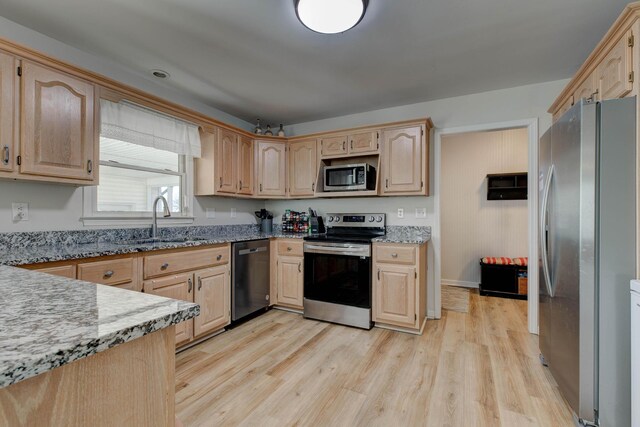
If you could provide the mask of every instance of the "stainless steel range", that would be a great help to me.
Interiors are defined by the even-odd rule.
[[[386,214],[327,214],[327,234],[304,237],[304,317],[368,329],[372,327],[371,317],[372,297],[372,275],[371,242],[374,238],[385,235]]]

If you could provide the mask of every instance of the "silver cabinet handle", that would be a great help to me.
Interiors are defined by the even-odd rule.
[[[8,165],[10,160],[10,149],[8,145],[5,145],[3,148],[3,153],[4,153],[2,162],[3,162],[4,165]]]
[[[90,175],[92,173],[93,169],[93,164],[92,160],[88,160],[87,163],[87,171]]]
[[[394,258],[397,258],[398,256],[398,254],[397,253],[393,253],[390,255]]]
[[[378,281],[380,281],[380,269],[378,269],[377,274]]]
[[[223,180],[222,175],[219,179],[219,187],[222,188],[223,184]]]
[[[239,188],[242,188],[242,182],[240,179],[239,184]]]
[[[353,150],[354,146],[353,140],[351,140],[350,143],[350,149]]]
[[[104,273],[104,278],[110,278],[114,275],[114,271],[113,270],[109,270]]]
[[[346,140],[344,140],[343,143],[343,151],[346,151]]]
[[[193,283],[191,278],[189,278],[188,281],[188,293],[190,293],[191,292],[193,287]]]
[[[300,273],[302,273],[301,268],[301,262],[299,262],[298,267],[299,274]]]
[[[200,277],[198,277],[198,290],[201,290],[202,288],[202,278]]]
[[[160,270],[165,270],[169,267],[169,263],[163,263],[160,268],[162,269]]]
[[[312,191],[315,192],[315,183],[316,182],[312,183]]]
[[[261,193],[263,190],[263,185],[261,184],[259,185],[260,191]]]
[[[221,255],[217,255],[216,260],[219,261],[222,259],[222,255],[220,254]]]
[[[389,188],[389,182],[388,177],[385,181],[385,188]]]

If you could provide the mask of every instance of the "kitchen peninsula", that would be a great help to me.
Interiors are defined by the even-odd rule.
[[[198,315],[201,309],[196,304],[159,297],[7,266],[0,266],[0,300],[3,306],[0,318],[0,425],[22,426],[35,425],[147,425],[168,426],[174,424],[175,325]]]

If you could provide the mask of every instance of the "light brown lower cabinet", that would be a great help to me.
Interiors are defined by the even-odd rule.
[[[303,257],[298,257],[278,256],[277,263],[277,304],[299,309],[303,309]]]
[[[58,276],[74,279],[76,278],[76,265],[61,265],[60,266],[46,267],[42,268],[38,268],[37,271]]]
[[[201,306],[201,312],[199,316],[194,319],[194,336],[197,337],[219,330],[230,323],[230,274],[228,265],[224,265],[200,271],[195,273],[195,288],[194,301]]]
[[[426,244],[420,245],[395,244],[375,243],[373,247],[374,266],[373,271],[374,276],[372,316],[376,326],[386,327],[416,333],[422,333],[426,319],[426,272],[427,268],[426,249]]]
[[[193,274],[178,274],[150,280],[144,282],[143,287],[145,293],[162,296],[168,298],[193,302]],[[184,322],[177,324],[175,329],[176,335],[176,347],[189,342],[193,337],[193,318]]]

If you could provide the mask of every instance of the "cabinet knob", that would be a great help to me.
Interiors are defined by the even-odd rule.
[[[109,270],[104,273],[104,278],[110,278],[114,275],[114,271],[113,270]]]
[[[394,258],[397,258],[398,256],[398,254],[397,253],[393,253],[390,255]]]
[[[220,253],[219,256],[218,254],[216,258],[218,262],[219,261],[222,259],[222,255]]]
[[[287,247],[287,251],[292,251],[292,248],[291,247]]]
[[[169,267],[169,263],[163,263],[161,266],[161,270],[165,270]]]

